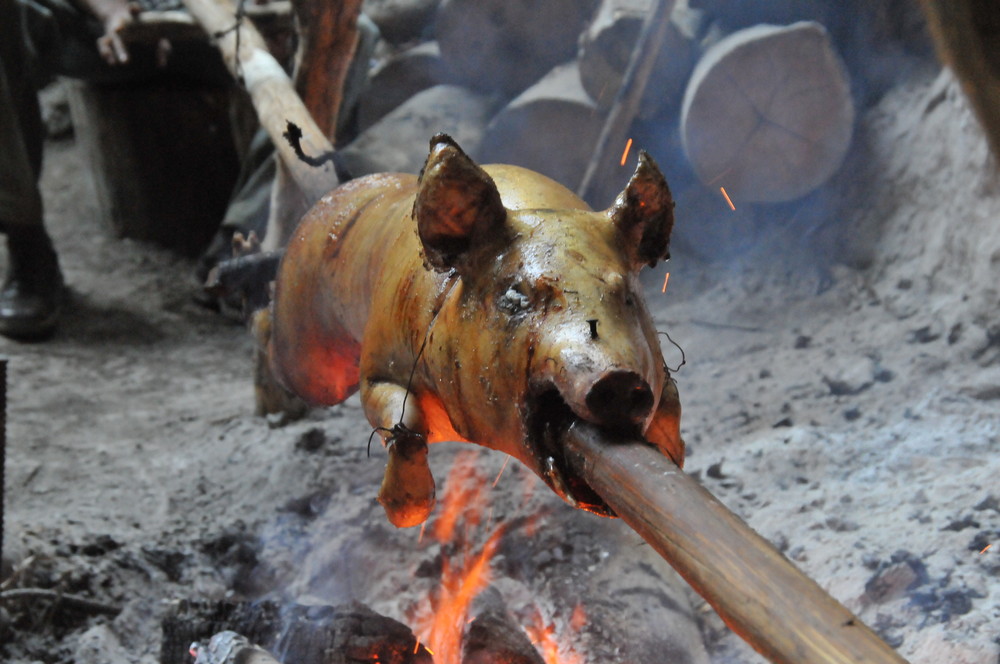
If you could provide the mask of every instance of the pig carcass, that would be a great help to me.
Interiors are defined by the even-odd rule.
[[[434,506],[435,487],[427,461],[428,443],[450,440],[472,442],[507,453],[528,466],[569,503],[598,513],[611,514],[601,498],[568,468],[554,434],[577,418],[644,437],[680,465],[685,447],[679,433],[680,405],[636,276],[641,268],[667,258],[674,205],[667,183],[653,160],[644,152],[628,184],[609,209],[595,212],[567,188],[533,171],[510,165],[477,166],[448,135],[437,135],[419,178],[408,174],[376,174],[348,182],[321,199],[302,220],[290,240],[278,271],[271,308],[259,327],[271,372],[286,388],[313,404],[337,404],[359,390],[365,414],[388,450],[388,461],[379,497],[390,521],[400,527],[422,524]]]

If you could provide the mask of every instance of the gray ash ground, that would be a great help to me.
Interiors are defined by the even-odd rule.
[[[994,662],[1000,652],[1000,428],[1000,175],[956,82],[937,71],[915,75],[886,94],[860,121],[852,156],[825,194],[835,203],[819,233],[761,210],[751,248],[725,260],[702,260],[682,228],[696,223],[679,203],[670,284],[662,294],[663,268],[647,275],[647,298],[659,324],[685,349],[686,363],[678,373],[691,473],[915,664]],[[440,567],[443,547],[388,525],[374,499],[383,464],[379,449],[366,457],[367,426],[356,399],[280,428],[252,414],[251,342],[244,329],[192,303],[194,263],[153,247],[111,238],[98,217],[88,173],[72,138],[48,144],[45,179],[47,215],[73,296],[57,337],[41,345],[0,341],[0,352],[10,358],[4,556],[5,588],[50,588],[122,608],[114,617],[37,598],[7,602],[0,614],[0,655],[9,664],[121,662],[151,664],[158,660],[159,622],[173,600],[272,597],[334,603],[357,599],[404,623],[417,612]],[[685,631],[694,615],[711,662],[762,662],[623,524],[572,511],[512,463],[492,490],[493,521],[523,524],[532,513],[545,515],[535,535],[512,525],[493,569],[509,609],[524,616],[533,605],[564,626],[578,599],[592,604],[592,619],[576,640],[589,662],[639,661]],[[430,455],[440,485],[461,446],[441,444]],[[498,475],[504,458],[483,452],[478,461],[486,478]],[[698,645],[673,643],[697,661],[706,661]],[[638,588],[657,595],[647,607]],[[680,360],[665,346],[671,366]]]

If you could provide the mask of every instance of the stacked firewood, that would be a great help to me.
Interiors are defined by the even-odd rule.
[[[359,101],[355,125],[359,134],[340,149],[352,175],[388,170],[416,172],[422,164],[428,136],[440,130],[451,134],[480,161],[515,163],[540,171],[575,189],[594,156],[599,134],[616,103],[644,25],[658,0],[554,0],[544,3],[512,0],[367,0],[363,9],[382,29],[381,59]],[[786,26],[762,31],[742,7],[737,21],[725,22],[726,4],[677,1],[667,15],[669,22],[637,107],[624,121],[646,137],[642,144],[671,169],[678,158],[667,151],[669,144],[684,146],[684,167],[706,186],[727,185],[744,202],[790,200],[801,196],[825,181],[839,166],[850,142],[854,113],[849,77],[824,24],[830,3],[759,2],[761,20]],[[606,205],[599,188],[590,203]],[[767,90],[753,78],[767,75]],[[623,146],[616,146],[615,162],[622,153]]]

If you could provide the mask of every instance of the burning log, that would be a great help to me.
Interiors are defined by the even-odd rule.
[[[802,22],[786,27],[758,26],[730,34],[707,51],[697,65],[685,93],[681,115],[681,134],[685,152],[700,180],[707,185],[724,186],[733,199],[752,202],[779,202],[799,198],[824,182],[838,169],[850,145],[855,112],[847,73],[824,28],[818,23]]]
[[[578,420],[564,433],[561,443],[566,446],[568,462],[632,529],[649,542],[722,617],[726,624],[763,655],[778,664],[800,664],[804,662],[887,664],[906,664],[904,660],[862,622],[801,571],[666,456],[644,442],[619,438]]]
[[[507,612],[501,608],[490,608],[479,613],[468,629],[464,639],[462,660],[463,664],[545,664],[543,659],[520,626],[516,624]]]
[[[268,652],[280,653],[282,661],[298,664],[351,664],[361,661],[376,661],[382,664],[432,664],[430,653],[418,643],[411,630],[402,623],[376,613],[359,603],[336,606],[313,606],[295,605],[284,607],[272,602],[263,602],[251,604],[226,602],[210,603],[181,601],[163,623],[160,664],[191,664],[191,643],[197,643],[198,664],[249,664],[248,657],[256,664],[274,664],[275,660]]]

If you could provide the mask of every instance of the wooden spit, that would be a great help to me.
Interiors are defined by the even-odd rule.
[[[631,528],[647,541],[716,610],[728,626],[764,656],[777,664],[901,664],[907,663],[859,619],[790,562],[768,542],[679,467],[644,441],[618,439],[588,424],[577,421],[563,437],[569,463]]]

